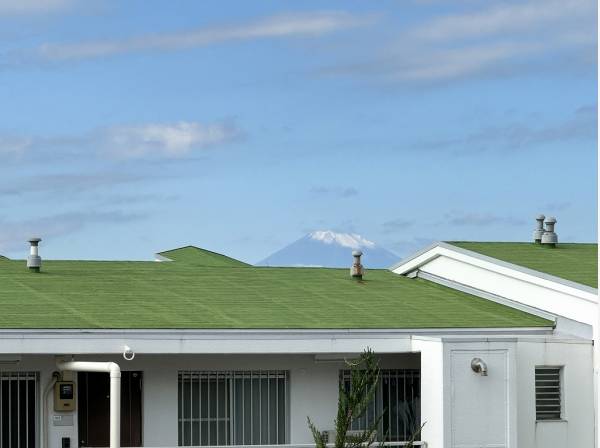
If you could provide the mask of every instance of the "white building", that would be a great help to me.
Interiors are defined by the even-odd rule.
[[[312,443],[307,416],[322,430],[333,429],[339,385],[348,360],[370,346],[380,357],[381,381],[374,407],[384,412],[380,434],[387,434],[390,442],[400,442],[424,422],[420,444],[438,448],[594,447],[593,331],[597,307],[596,245],[560,244],[554,249],[531,243],[438,243],[387,270],[367,270],[362,280],[352,279],[346,269],[252,267],[222,255],[189,246],[157,255],[162,262],[44,261],[40,273],[29,272],[23,261],[0,260],[0,448],[109,446],[109,377],[108,373],[59,371],[63,361],[116,362],[121,370],[121,446],[171,447],[195,445],[300,445]]]

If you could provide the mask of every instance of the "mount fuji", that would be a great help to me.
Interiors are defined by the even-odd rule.
[[[350,267],[353,260],[351,253],[354,249],[363,251],[362,263],[365,268],[388,268],[402,258],[371,241],[357,234],[351,233],[339,233],[329,230],[319,230],[308,234],[257,263],[260,266],[290,266],[297,267],[301,266],[320,267]]]

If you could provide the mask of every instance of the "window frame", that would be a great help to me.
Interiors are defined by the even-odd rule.
[[[41,420],[40,415],[40,375],[39,371],[25,370],[8,370],[0,369],[0,448],[3,448],[3,440],[4,436],[2,424],[6,416],[2,415],[3,411],[2,406],[2,401],[8,398],[3,393],[3,389],[2,385],[3,381],[8,381],[9,396],[8,399],[10,409],[11,398],[10,396],[12,388],[11,382],[16,380],[17,384],[17,395],[20,399],[19,395],[20,391],[19,382],[24,380],[24,382],[33,381],[33,397],[31,397],[26,383],[25,390],[25,399],[33,401],[33,418],[33,422],[29,422],[28,416],[26,416],[27,420],[25,446],[28,448],[32,447],[37,448],[40,435],[40,424]],[[31,440],[27,431],[29,423],[33,423],[33,439]],[[19,433],[17,437],[20,446],[22,441]],[[9,446],[13,446],[10,439],[11,432],[9,430]],[[20,416],[19,414],[18,427],[20,429]]]
[[[398,389],[394,397],[397,400],[396,405],[399,403],[409,403],[415,401],[415,429],[420,428],[421,422],[421,389],[422,381],[420,368],[387,368],[385,369],[380,369],[379,379],[379,383],[374,396],[374,406],[370,405],[361,420],[369,420],[369,414],[373,408],[372,416],[382,413],[385,415],[386,411],[384,404],[384,379],[399,381],[401,371],[404,376],[403,390],[406,395],[407,379],[410,373],[410,385],[414,387],[414,383],[418,384],[418,395],[411,394],[411,400],[399,400]],[[407,442],[400,438],[400,416],[397,409],[396,411],[395,425],[397,433],[392,437],[384,442]],[[388,432],[392,426],[393,428],[391,416],[388,412],[388,418],[382,418],[380,425],[377,430],[377,440],[381,441],[380,436],[384,434],[383,429],[387,420],[388,424]],[[344,369],[339,371],[339,381],[349,381],[350,369]],[[405,434],[406,424],[402,422],[402,437],[405,439],[411,435],[410,430]],[[361,423],[356,424],[355,420],[351,426],[351,430],[362,430]],[[418,434],[415,441],[420,441],[420,434]],[[388,388],[388,400],[392,397]],[[396,385],[397,389],[399,384]]]
[[[259,442],[248,441],[244,439],[246,435],[242,433],[242,441],[244,446],[277,445],[285,445],[290,443],[290,371],[269,369],[260,370],[178,370],[178,414],[177,421],[178,429],[178,446],[235,446],[237,439],[236,434],[237,428],[235,416],[236,410],[236,401],[243,403],[246,398],[246,391],[239,397],[235,397],[239,386],[235,381],[242,381],[242,392],[245,388],[245,381],[250,380],[252,389],[252,380],[259,380],[259,391],[263,387],[261,381],[270,381],[274,379],[283,382],[283,396],[276,398],[275,409],[277,415],[276,434],[279,434],[279,429],[281,425],[284,433],[282,439],[276,438],[282,442],[272,443],[262,440],[262,429],[259,429]],[[218,413],[216,418],[209,417],[208,421],[225,421],[225,441],[217,440],[218,445],[211,443],[211,438],[207,438],[207,445],[203,445],[202,432],[199,428],[198,439],[198,445],[185,445],[184,424],[190,424],[190,444],[194,442],[192,423],[196,420],[200,426],[202,422],[203,402],[209,415],[212,406],[209,400],[210,395],[203,396],[201,392],[195,396],[190,393],[191,397],[189,407],[190,417],[185,416],[187,408],[183,399],[185,383],[189,380],[191,384],[197,384],[201,387],[203,380],[211,382],[212,378],[225,381],[225,390],[227,395],[223,398],[227,401],[225,417],[221,418]],[[259,419],[262,418],[263,395],[259,392]],[[198,417],[194,419],[194,398],[198,399]],[[251,420],[254,408],[257,404],[253,404],[250,412]],[[278,391],[281,386],[277,381],[274,386]],[[279,423],[279,417],[283,412],[283,421]],[[246,415],[242,413],[244,422],[247,420]],[[282,406],[279,406],[279,400],[283,401]],[[216,402],[214,406],[218,407],[221,404]],[[267,397],[269,397],[269,389],[267,389]],[[269,429],[270,422],[266,425]],[[255,438],[251,434],[251,439]]]

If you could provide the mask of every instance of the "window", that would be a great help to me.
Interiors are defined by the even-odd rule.
[[[370,426],[378,415],[383,415],[380,425],[377,431],[377,439],[394,442],[408,440],[420,427],[420,371],[416,369],[381,369],[379,382],[374,399],[364,415],[352,423],[351,430],[364,430]],[[342,371],[341,378],[346,388],[350,388],[350,371]],[[415,440],[421,440],[418,436]]]
[[[561,367],[535,367],[535,374],[536,411],[536,420],[561,420],[562,399],[561,388]]]
[[[179,375],[179,409],[178,413],[179,429],[178,440],[180,446],[284,444],[287,440],[288,428],[287,419],[288,371],[206,371],[202,372],[182,371]]]
[[[34,372],[6,372],[0,371],[0,448],[35,448],[37,433],[36,427],[37,405],[37,386],[38,374]]]

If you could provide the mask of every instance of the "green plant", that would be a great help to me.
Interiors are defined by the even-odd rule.
[[[415,446],[414,443],[419,436],[422,431],[423,427],[425,426],[425,422],[419,426],[412,434],[410,438],[408,439],[406,444],[402,447],[405,448],[412,448]]]
[[[334,421],[335,435],[334,448],[355,448],[360,446],[367,447],[373,444],[376,438],[376,432],[383,414],[377,416],[369,426],[357,435],[348,434],[352,422],[364,415],[375,395],[379,381],[379,367],[373,351],[367,348],[355,362],[346,362],[350,368],[350,382],[348,387],[340,380],[337,416]],[[311,431],[317,448],[326,448],[326,437],[313,423],[308,416],[307,418],[309,427]]]

